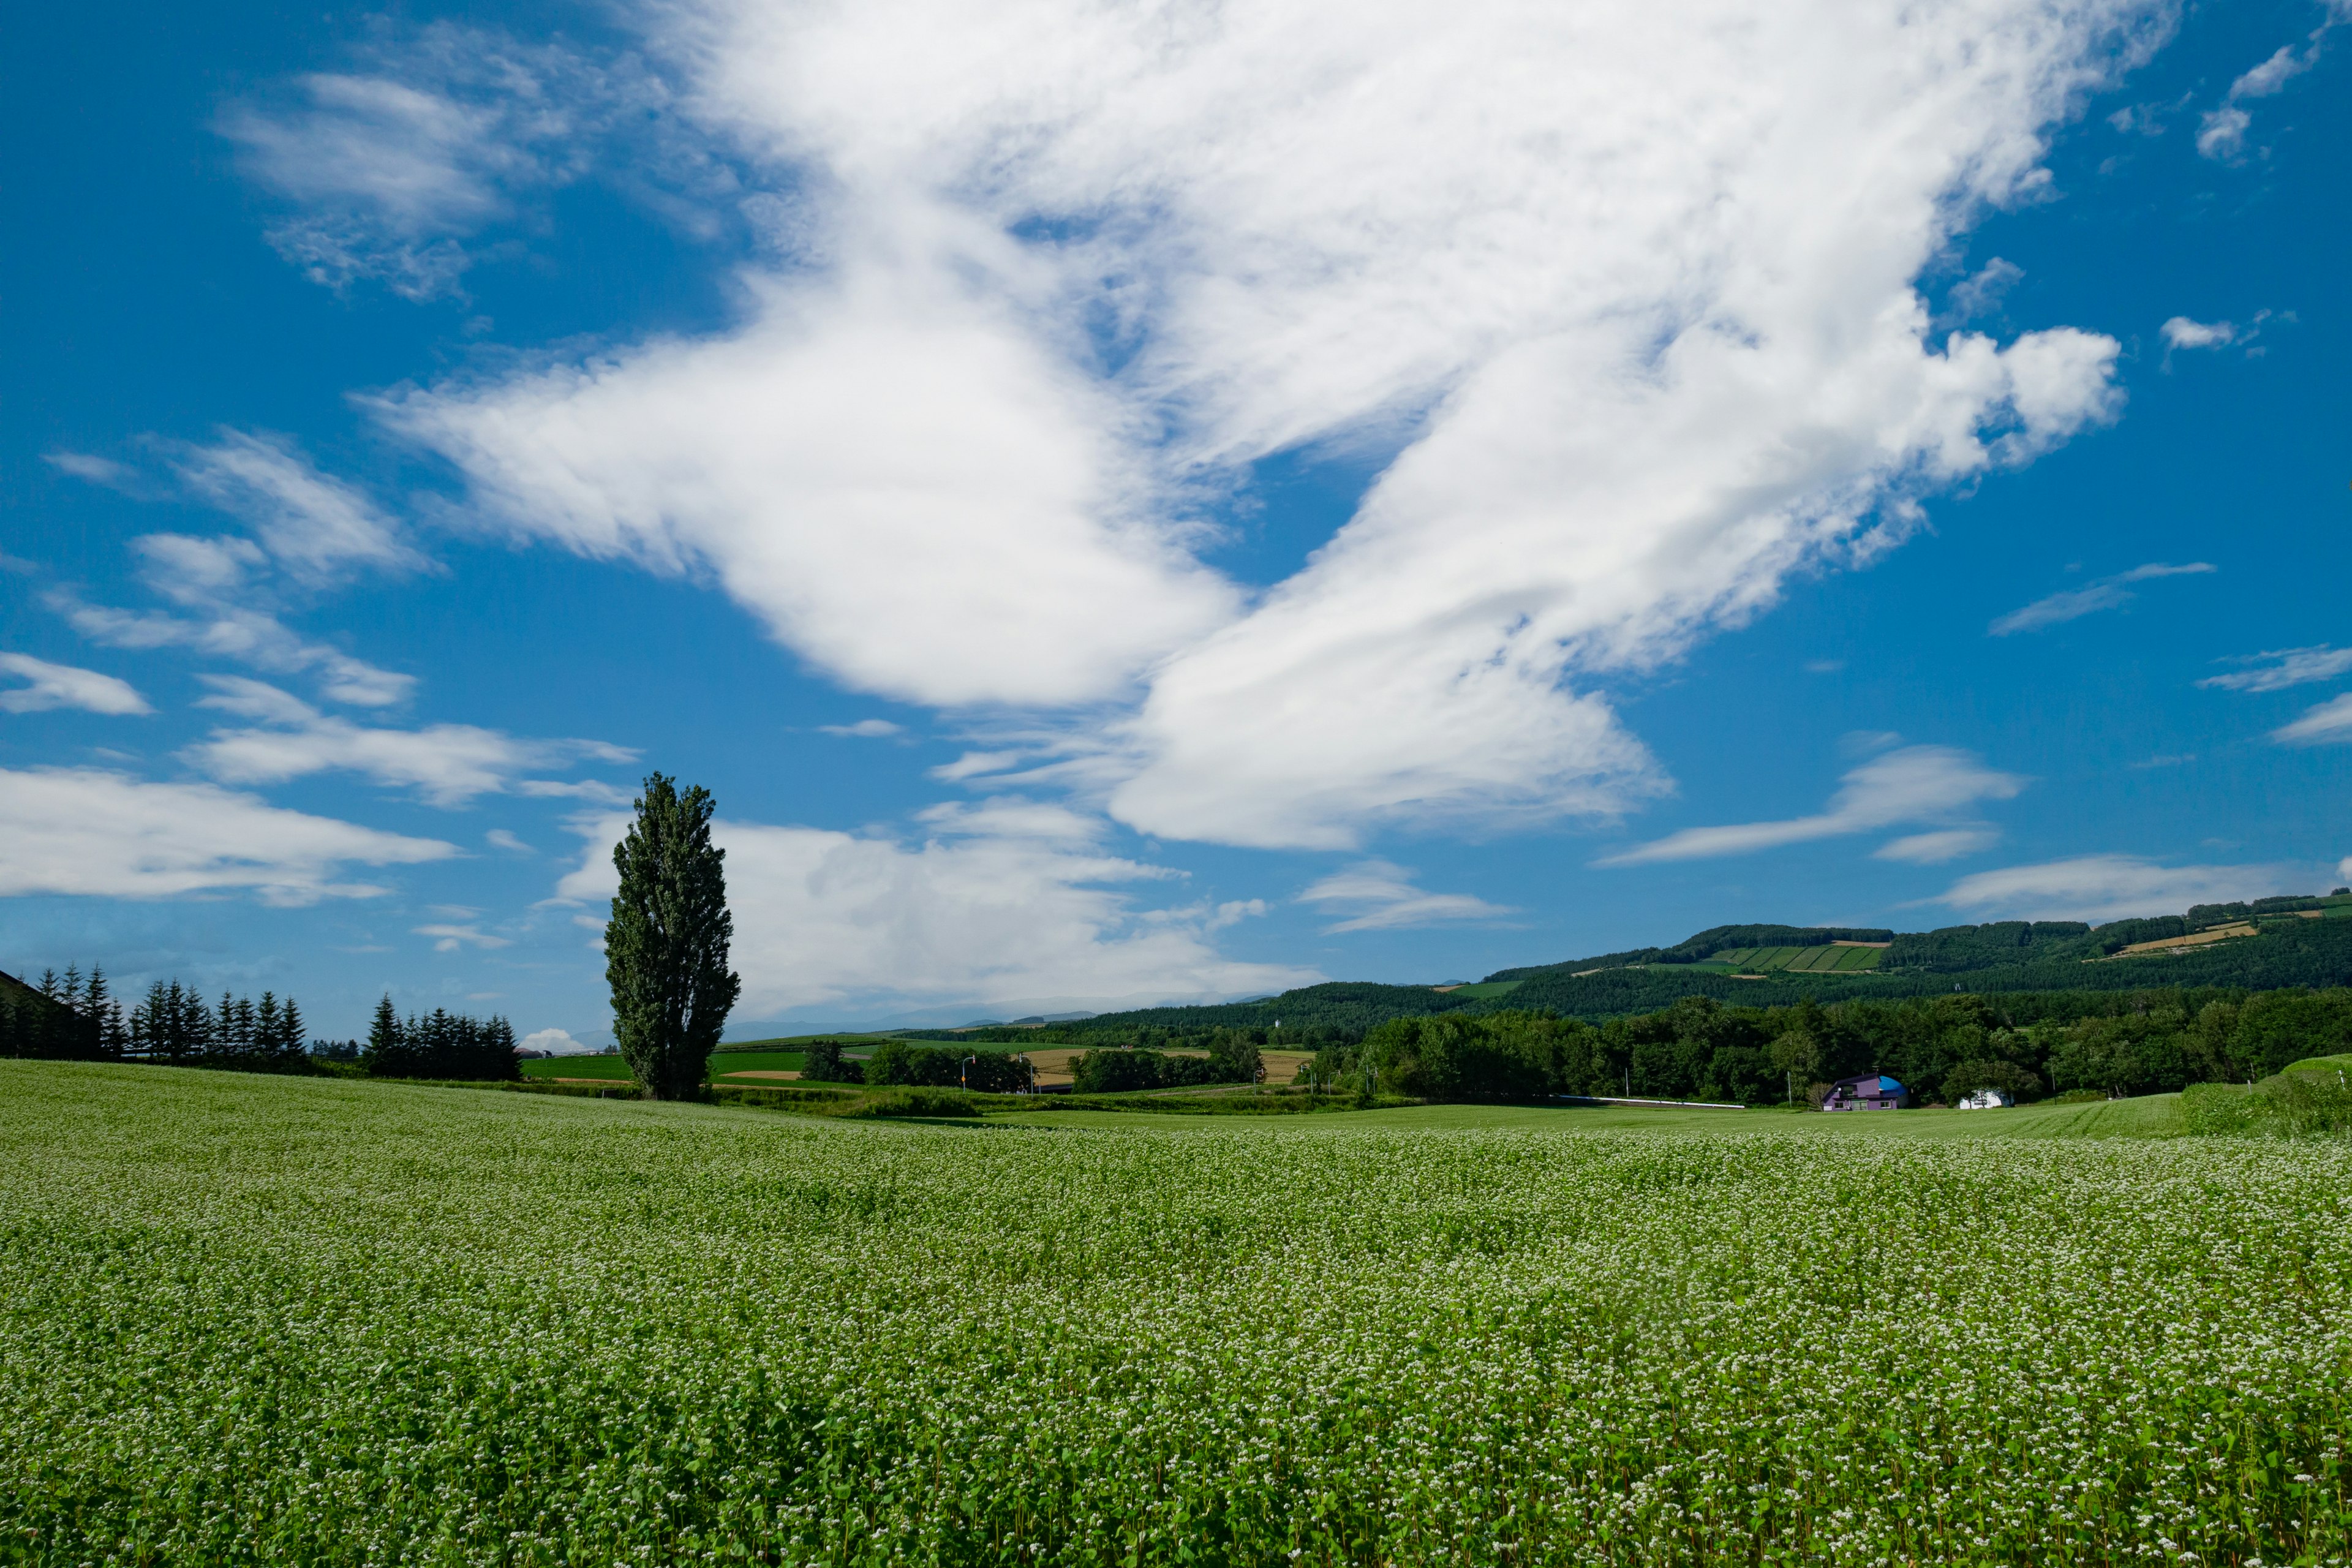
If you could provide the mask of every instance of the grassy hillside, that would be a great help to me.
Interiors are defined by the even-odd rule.
[[[1929,1136],[1933,1115],[1655,1121],[1454,1108],[1181,1125],[931,1126],[352,1081],[0,1061],[0,1535],[12,1563],[1874,1563],[2342,1562],[2352,1549],[2340,1449],[2352,1413],[2352,1264],[2340,1242],[2352,1149],[2223,1139]]]

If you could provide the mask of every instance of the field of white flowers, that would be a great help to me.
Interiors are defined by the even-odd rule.
[[[2217,1140],[1937,1142],[1812,1132],[1819,1120],[1764,1116],[1728,1132],[1379,1127],[1343,1117],[1213,1120],[1173,1130],[858,1124],[759,1112],[153,1069],[2,1062],[0,1084],[0,1562],[446,1563],[2328,1563],[2352,1561],[2346,1446],[2352,1425],[2352,1151]]]

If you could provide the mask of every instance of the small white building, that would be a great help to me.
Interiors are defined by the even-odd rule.
[[[1959,1099],[1957,1109],[1965,1110],[1992,1109],[2012,1107],[2015,1103],[2013,1095],[2008,1090],[1994,1087],[1986,1087],[1969,1092]]]

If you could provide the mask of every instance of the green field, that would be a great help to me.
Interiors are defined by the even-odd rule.
[[[2345,1446],[2352,1414],[2352,1145],[2176,1137],[2161,1103],[1855,1116],[1432,1108],[1265,1120],[1046,1114],[955,1126],[825,1121],[765,1111],[152,1068],[0,1062],[0,1557],[31,1563],[1245,1563],[2345,1562],[2352,1551]]]
[[[530,1060],[520,1064],[524,1078],[534,1079],[592,1079],[627,1083],[633,1079],[625,1060],[617,1056],[567,1056]],[[801,1070],[803,1055],[796,1051],[746,1052],[731,1050],[712,1056],[709,1071],[715,1081],[727,1074],[755,1070]]]

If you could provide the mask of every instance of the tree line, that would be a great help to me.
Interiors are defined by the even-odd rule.
[[[47,970],[36,985],[9,984],[0,990],[0,1056],[103,1061],[135,1060],[160,1064],[277,1073],[310,1071],[305,1026],[298,1003],[266,990],[257,999],[224,993],[215,1004],[177,980],[154,982],[136,1005],[126,1007],[113,994],[101,967],[93,965],[86,976],[76,964],[60,975]]]
[[[2000,1087],[2026,1100],[2071,1090],[2125,1096],[2177,1090],[2200,1082],[2247,1083],[2273,1075],[2301,1058],[2352,1051],[2352,988],[2251,993],[2142,992],[2114,1009],[2084,1006],[2109,998],[2064,994],[2003,997],[1971,994],[1823,1005],[1807,997],[1784,1006],[1738,1006],[1704,996],[1686,997],[1662,1010],[1593,1024],[1530,1009],[1399,1018],[1318,1052],[1307,1074],[1320,1083],[1438,1100],[1531,1100],[1563,1094],[1760,1103],[1820,1095],[1832,1079],[1884,1070],[1925,1100],[1951,1101],[1977,1088]]]
[[[478,1019],[436,1008],[429,1015],[399,1017],[388,994],[381,998],[373,1016],[368,1040],[359,1058],[362,1068],[373,1077],[489,1081],[514,1080],[520,1077],[513,1029],[504,1016]]]
[[[824,1039],[807,1042],[803,1048],[802,1082],[858,1083],[875,1086],[958,1088],[990,1093],[1024,1093],[1034,1089],[1034,1074],[1030,1063],[1013,1054],[918,1045],[897,1039],[885,1041],[863,1062],[849,1060],[842,1053],[852,1042]]]
[[[60,975],[50,970],[36,984],[0,983],[0,1057],[133,1062],[278,1074],[310,1074],[356,1069],[375,1077],[509,1080],[519,1076],[512,1027],[504,1017],[478,1019],[439,1010],[402,1020],[386,997],[380,1003],[367,1045],[310,1040],[299,1003],[267,990],[257,998],[224,993],[215,1003],[177,980],[153,982],[135,1005],[126,1007],[113,994],[102,969],[95,964],[86,975],[75,965]]]

